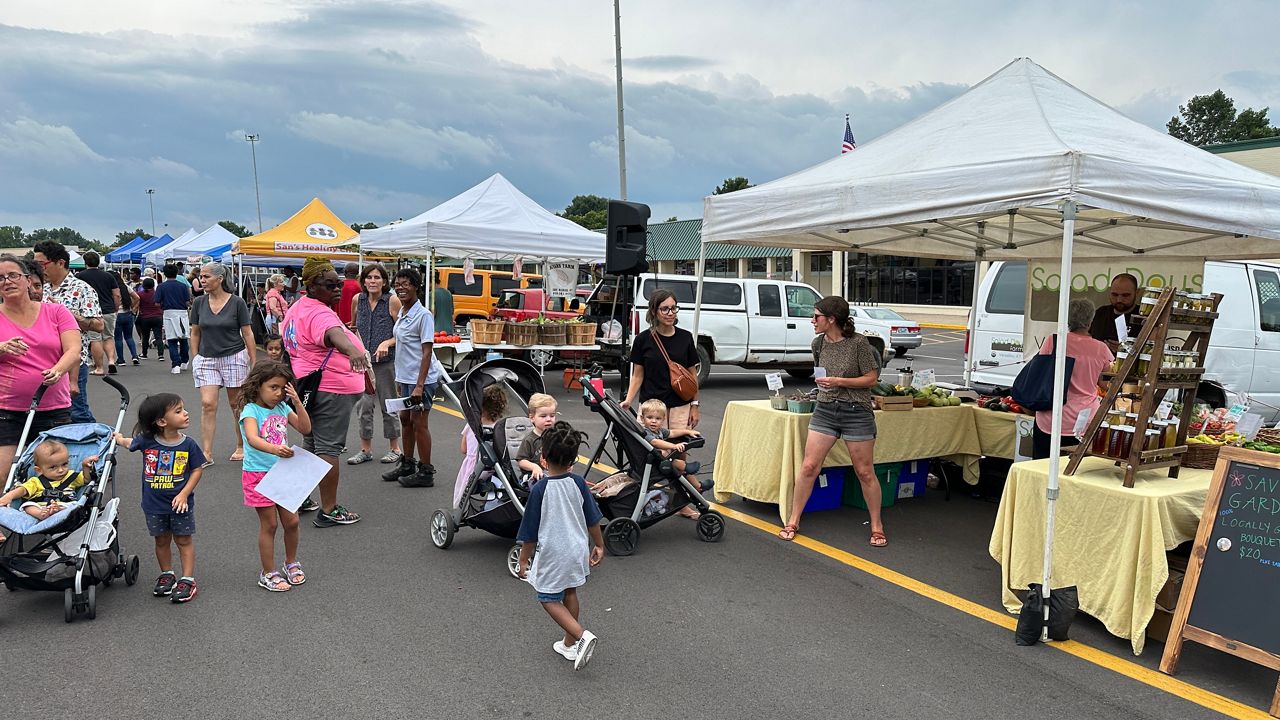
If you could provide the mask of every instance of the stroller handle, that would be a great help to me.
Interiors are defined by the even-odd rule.
[[[102,379],[105,383],[117,390],[121,397],[121,407],[126,408],[130,403],[130,394],[127,388],[116,380],[107,375],[103,375]]]
[[[686,449],[690,449],[690,450],[704,447],[706,443],[705,437],[695,437],[682,441],[685,445]]]
[[[50,386],[41,383],[37,388],[30,406],[31,411],[35,411]]]

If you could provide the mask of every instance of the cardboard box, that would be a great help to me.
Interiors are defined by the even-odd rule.
[[[876,396],[875,400],[878,408],[884,411],[907,411],[913,409],[913,398],[902,396],[886,397]]]

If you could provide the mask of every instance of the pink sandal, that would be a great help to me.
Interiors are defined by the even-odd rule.
[[[292,586],[300,585],[306,582],[306,577],[299,562],[285,563],[282,569],[288,584]]]

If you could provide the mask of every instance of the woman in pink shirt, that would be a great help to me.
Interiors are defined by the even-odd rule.
[[[330,263],[323,258],[311,257],[306,260],[301,278],[307,291],[285,313],[281,335],[295,375],[300,379],[321,368],[322,374],[318,391],[311,394],[306,406],[312,418],[312,433],[304,438],[304,447],[331,464],[331,469],[320,482],[320,511],[312,523],[318,527],[354,524],[361,516],[336,503],[339,478],[338,458],[346,442],[355,403],[361,393],[373,393],[370,358],[359,338],[345,326],[332,307],[339,301],[343,283]]]
[[[34,390],[41,385],[49,386],[37,408],[28,439],[41,432],[70,422],[70,384],[66,373],[79,368],[81,343],[78,325],[67,309],[59,304],[39,302],[31,298],[29,272],[21,260],[12,255],[0,255],[0,333],[0,477],[7,477],[33,398]]]
[[[1113,355],[1105,343],[1091,337],[1088,332],[1095,310],[1093,303],[1084,299],[1071,300],[1068,308],[1066,346],[1067,356],[1074,359],[1074,365],[1064,402],[1062,417],[1062,447],[1078,444],[1074,431],[1077,418],[1085,409],[1089,409],[1091,418],[1098,412],[1100,401],[1097,391],[1101,373],[1112,363]],[[1035,428],[1033,434],[1033,459],[1049,458],[1051,446],[1052,411],[1037,411]],[[1042,345],[1039,354],[1046,355],[1055,352],[1052,335]]]

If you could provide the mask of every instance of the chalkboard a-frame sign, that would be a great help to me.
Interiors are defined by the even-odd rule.
[[[1184,640],[1191,640],[1280,672],[1280,522],[1280,456],[1224,446],[1219,455],[1160,666],[1162,673],[1175,673]],[[1280,718],[1280,682],[1270,705],[1270,715]]]

